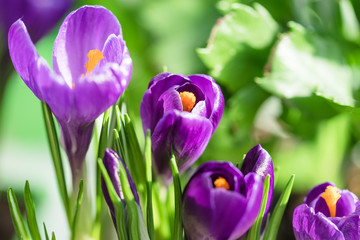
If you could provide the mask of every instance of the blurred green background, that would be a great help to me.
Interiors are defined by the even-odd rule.
[[[259,143],[268,151],[279,169],[276,176],[276,190],[280,192],[292,173],[296,174],[293,193],[278,239],[292,239],[291,216],[293,210],[310,188],[325,181],[332,181],[341,188],[347,188],[360,196],[360,112],[358,99],[360,83],[360,2],[353,0],[300,0],[246,1],[224,0],[121,0],[105,1],[76,1],[74,9],[86,4],[100,4],[111,10],[118,18],[122,26],[123,34],[133,60],[133,76],[126,92],[126,102],[130,116],[135,121],[139,138],[143,143],[143,135],[139,110],[141,99],[151,78],[166,68],[169,72],[185,74],[206,73],[214,77],[221,87],[224,94],[226,107],[219,127],[198,163],[210,160],[225,160],[237,163],[251,147]],[[39,212],[38,218],[46,222],[49,229],[56,232],[60,239],[67,234],[64,228],[66,224],[55,182],[55,178],[47,143],[40,103],[17,75],[13,73],[7,87],[1,116],[0,137],[0,192],[6,192],[10,185],[21,194],[26,178],[30,180]],[[58,27],[36,44],[39,53],[51,63],[52,46],[58,30]],[[0,196],[0,215],[8,214],[5,193]],[[11,231],[11,223],[0,224],[0,235]],[[95,159],[91,156],[86,160],[91,163]]]

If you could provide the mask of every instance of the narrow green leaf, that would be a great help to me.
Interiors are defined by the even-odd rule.
[[[43,113],[49,145],[56,174],[58,186],[60,191],[60,193],[66,213],[69,226],[71,226],[71,211],[70,200],[68,194],[62,160],[60,152],[59,144],[57,135],[53,118],[52,113],[49,107],[46,103],[42,103],[42,107]]]
[[[12,188],[9,188],[8,190],[8,194],[7,194],[10,211],[13,223],[17,234],[20,239],[30,239],[29,234],[24,221],[21,214],[16,197]]]
[[[172,239],[177,240],[182,240],[183,238],[183,233],[182,218],[181,214],[182,202],[181,200],[182,196],[182,192],[179,174],[175,156],[173,154],[170,161],[171,165],[172,174],[174,183],[175,206],[175,213],[174,230],[173,234]]]
[[[137,204],[135,200],[134,196],[132,192],[126,171],[123,165],[120,162],[119,166],[119,170],[121,186],[123,192],[126,205],[127,213],[127,217],[129,236],[130,239],[142,239],[141,237],[139,225],[139,213],[137,209]]]
[[[269,189],[270,181],[270,177],[272,177],[268,174],[265,179],[264,181],[263,190],[263,196],[260,210],[258,215],[252,227],[251,228],[247,239],[252,240],[259,240],[260,238],[260,234],[261,226],[264,216],[266,206],[268,198]]]
[[[93,233],[97,236],[100,234],[101,230],[101,213],[103,197],[102,198],[101,179],[101,172],[98,165],[96,163],[96,210],[95,219],[93,227]],[[107,146],[108,130],[109,124],[109,118],[111,110],[111,108],[109,108],[104,114],[100,136],[99,141],[97,158],[98,158],[102,159],[104,156],[105,150]]]
[[[98,159],[98,164],[102,174],[108,190],[110,198],[113,204],[115,211],[115,215],[117,226],[116,225],[119,240],[127,240],[128,238],[127,231],[125,223],[126,222],[125,215],[125,210],[122,202],[120,198],[117,194],[105,167],[102,161],[102,159]]]
[[[45,223],[43,222],[44,231],[45,235],[45,239],[48,240],[49,240],[49,237],[47,229]]]
[[[77,198],[75,209],[74,216],[72,223],[72,234],[71,238],[72,240],[76,239],[76,234],[78,218],[79,213],[81,204],[82,203],[83,195],[83,179],[81,179],[79,184],[79,188]]]
[[[56,240],[55,234],[56,233],[52,232],[52,240]]]
[[[124,147],[122,146],[119,133],[117,129],[113,129],[114,139],[114,147],[117,153],[119,153],[122,158],[125,154],[124,151],[125,153]]]
[[[267,226],[265,231],[264,238],[265,240],[269,240],[276,239],[280,223],[282,218],[289,199],[292,190],[293,182],[294,184],[295,175],[293,174],[290,178],[281,195],[278,201],[270,219],[268,226]]]
[[[27,214],[27,220],[29,228],[31,235],[34,240],[41,240],[40,232],[39,231],[36,218],[35,209],[31,193],[29,183],[30,182],[26,181],[24,192],[25,203]]]
[[[155,239],[154,228],[153,211],[152,198],[152,165],[151,138],[151,134],[149,128],[146,133],[145,148],[145,158],[146,178],[147,198],[147,202],[146,206],[147,212],[146,211],[147,223],[147,228],[149,235],[150,240],[154,240]]]
[[[133,177],[135,174],[136,185],[138,189],[138,191],[143,191],[145,183],[145,163],[137,136],[136,135],[134,127],[132,122],[129,116],[125,113],[123,116],[124,127],[126,136],[127,144],[129,150],[131,169],[133,169],[135,173],[131,173]]]

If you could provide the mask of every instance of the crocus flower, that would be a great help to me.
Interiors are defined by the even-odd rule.
[[[127,48],[123,39],[120,24],[114,15],[108,10],[100,6],[84,6],[70,13],[65,19],[61,26],[53,48],[53,70],[50,69],[46,61],[38,54],[22,20],[18,20],[10,27],[8,40],[10,55],[15,68],[25,83],[40,100],[48,104],[59,123],[61,132],[61,143],[69,158],[74,178],[81,167],[90,142],[93,129],[94,121],[98,116],[115,103],[127,86],[132,72],[132,62]]]
[[[34,42],[36,42],[43,36],[52,29],[55,25],[64,15],[70,8],[74,0],[60,0],[62,1],[54,0],[41,1],[35,0],[0,0],[0,34],[6,39],[7,34],[10,27],[17,19],[22,18],[28,29],[31,37]]]
[[[246,155],[241,168],[241,172],[246,175],[247,174],[251,172],[253,172],[257,174],[262,177],[263,182],[268,174],[270,175],[270,183],[267,202],[265,213],[267,212],[271,204],[274,187],[274,171],[272,159],[268,152],[259,144],[250,149],[249,151]]]
[[[121,187],[120,177],[119,172],[119,164],[122,164],[125,169],[127,173],[129,183],[136,202],[140,206],[138,193],[136,187],[132,178],[124,162],[121,158],[116,152],[111,149],[107,148],[104,155],[103,163],[108,173],[116,192],[125,205],[124,196]],[[116,228],[115,212],[114,207],[112,202],[105,182],[102,176],[101,179],[101,184],[104,197],[109,207],[112,218]]]
[[[360,202],[356,196],[351,192],[347,190],[340,190],[333,183],[326,182],[315,187],[308,193],[304,201],[304,203],[296,208],[293,215],[293,228],[295,236],[297,240],[314,239],[324,239],[353,240],[360,239]]]
[[[190,179],[183,192],[182,217],[185,233],[188,239],[193,240],[210,239],[217,240],[231,239],[229,240],[237,239],[245,233],[251,226],[254,222],[260,210],[263,192],[263,181],[262,177],[253,172],[250,172],[244,176],[242,172],[230,162],[206,162],[200,166]]]
[[[161,73],[156,76],[150,81],[148,89],[145,93],[141,103],[140,110],[142,121],[144,131],[151,129],[152,151],[156,170],[160,174],[167,177],[171,175],[171,173],[169,161],[173,151],[177,161],[179,171],[182,172],[198,159],[205,149],[211,137],[215,131],[218,125],[222,115],[224,107],[224,99],[220,88],[213,79],[209,76],[201,74],[188,76],[165,73]]]

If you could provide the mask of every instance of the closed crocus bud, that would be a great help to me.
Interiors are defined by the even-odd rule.
[[[246,175],[247,174],[251,172],[253,172],[257,174],[263,178],[263,182],[268,174],[270,175],[270,182],[267,203],[265,213],[266,214],[271,204],[273,192],[274,190],[274,171],[272,159],[268,152],[259,144],[254,147],[247,153],[242,165],[241,169],[242,173]]]
[[[136,202],[139,206],[139,198],[137,190],[133,180],[124,162],[121,158],[116,152],[111,149],[107,148],[104,155],[103,162],[109,176],[114,187],[116,192],[125,206],[126,208],[124,197],[121,186],[119,171],[119,164],[122,164],[126,171],[130,187],[134,196]],[[112,218],[114,222],[115,228],[116,228],[115,212],[114,207],[112,202],[105,182],[102,175],[101,180],[101,185],[104,197],[109,207]]]
[[[144,133],[147,129],[151,129],[152,151],[155,167],[158,173],[166,177],[171,176],[170,161],[172,150],[176,158],[179,171],[181,172],[188,168],[203,152],[216,129],[222,116],[224,105],[224,99],[220,88],[212,77],[203,74],[187,76],[168,73],[161,73],[154,77],[149,84],[148,90],[145,93],[140,108]]]
[[[251,226],[254,222],[260,210],[263,192],[263,181],[261,177],[255,173],[251,172],[244,176],[241,171],[230,162],[206,162],[200,166],[190,179],[183,192],[182,215],[184,229],[187,239],[193,240],[210,239],[218,240],[229,239],[236,239],[243,235]]]
[[[309,192],[304,201],[304,203],[296,208],[293,215],[293,228],[295,236],[297,240],[314,239],[318,240],[323,239],[352,240],[360,239],[360,202],[356,196],[351,192],[347,190],[340,190],[333,183],[326,182],[315,187]]]

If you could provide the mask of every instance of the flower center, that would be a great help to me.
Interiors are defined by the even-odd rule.
[[[326,202],[329,209],[330,215],[330,217],[335,217],[336,215],[336,204],[338,200],[339,200],[341,196],[339,192],[338,193],[338,188],[337,188],[333,186],[327,186],[327,187],[324,193],[321,194],[321,196]]]
[[[229,190],[230,188],[229,184],[228,183],[225,178],[221,177],[218,177],[214,182],[215,189],[216,188],[225,188],[223,189]]]
[[[89,59],[88,63],[85,66],[86,70],[87,69],[85,77],[86,76],[88,76],[94,69],[100,60],[104,59],[103,53],[101,51],[94,49],[96,50],[90,50],[87,55]]]
[[[183,111],[186,111],[191,112],[196,102],[196,98],[194,94],[192,92],[184,91],[185,92],[180,92],[180,96],[183,107]]]

